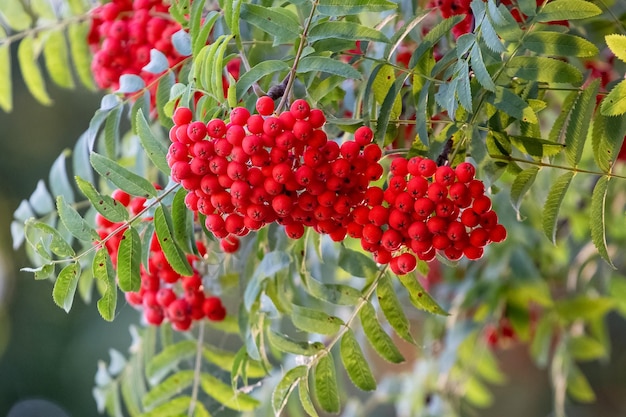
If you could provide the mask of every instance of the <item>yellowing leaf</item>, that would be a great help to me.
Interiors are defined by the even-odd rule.
[[[395,73],[393,67],[387,64],[383,64],[377,74],[372,85],[372,90],[373,90],[375,99],[378,104],[382,104],[389,91],[392,87],[396,79]],[[390,119],[397,119],[401,113],[402,109],[402,104],[400,95],[397,95],[394,100],[393,106],[390,113]]]
[[[22,40],[18,48],[18,60],[24,81],[28,89],[35,99],[39,101],[41,104],[48,105],[52,105],[52,100],[49,96],[46,90],[45,83],[41,71],[37,62],[37,58],[35,54],[35,47],[34,40],[30,35]]]

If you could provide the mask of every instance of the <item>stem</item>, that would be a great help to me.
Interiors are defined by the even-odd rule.
[[[194,378],[192,388],[191,398],[189,408],[187,413],[188,417],[193,417],[197,401],[199,387],[200,381],[200,374],[202,363],[202,356],[204,337],[204,333],[205,321],[201,320],[199,326],[199,330],[197,342],[197,346],[194,369]]]
[[[283,96],[276,109],[276,113],[280,113],[287,103],[296,77],[296,69],[301,58],[304,47],[306,43],[309,30],[316,10],[320,0],[314,0],[311,9],[310,13],[305,24],[294,60],[293,65],[289,73],[289,79]]]
[[[78,23],[89,20],[91,17],[92,9],[84,14],[70,17],[60,21],[46,25],[39,26],[27,29],[6,37],[0,40],[0,46],[5,45],[32,35],[35,35],[41,32],[55,30],[60,30],[68,26],[73,23]]]
[[[510,156],[500,155],[494,155],[490,154],[489,157],[493,159],[513,162],[517,162],[524,163],[537,166],[544,167],[554,168],[563,170],[570,171],[577,173],[583,173],[600,176],[606,176],[610,178],[615,178],[626,179],[626,176],[615,174],[611,172],[605,172],[595,171],[559,165],[557,165],[541,162],[543,161],[536,161],[520,158]]]

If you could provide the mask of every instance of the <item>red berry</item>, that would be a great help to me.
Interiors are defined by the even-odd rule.
[[[304,119],[308,117],[310,112],[310,106],[304,99],[298,99],[294,101],[290,107],[291,112],[296,119]]]
[[[263,116],[267,116],[271,115],[274,111],[274,100],[268,96],[262,96],[257,100],[256,105],[256,109],[259,114]]]
[[[354,136],[354,141],[362,147],[364,147],[372,142],[374,135],[372,129],[366,126],[361,126],[355,131]]]
[[[172,118],[175,124],[179,126],[191,123],[193,117],[193,113],[189,108],[185,107],[178,107],[174,112]]]

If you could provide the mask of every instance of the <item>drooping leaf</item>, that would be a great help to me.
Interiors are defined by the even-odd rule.
[[[215,23],[221,14],[214,10],[213,10],[203,16],[204,12],[203,7],[204,2],[193,2],[192,9],[192,15],[190,19],[190,35],[193,43],[192,46],[192,53],[195,58],[206,43]],[[231,27],[231,31],[235,38],[239,39],[239,26],[238,9],[237,11],[236,24]],[[230,1],[227,2],[227,4],[235,2]],[[202,19],[202,23],[200,26],[200,19]],[[237,3],[241,4],[240,0],[236,2]],[[199,29],[194,29],[199,26]]]
[[[320,56],[306,56],[300,60],[297,70],[298,73],[319,72],[323,72],[340,76],[346,78],[357,79],[361,79],[361,73],[348,64],[336,60],[328,57]]]
[[[355,277],[362,277],[364,278],[373,276],[379,272],[375,262],[369,257],[360,252],[348,248],[342,245],[340,249],[338,261],[338,266]]]
[[[536,114],[526,101],[508,89],[497,85],[495,95],[490,95],[488,99],[490,103],[494,105],[497,109],[502,111],[510,116],[522,121],[534,124],[538,124],[538,120]]]
[[[223,405],[237,411],[251,411],[259,406],[259,401],[249,395],[242,392],[235,392],[230,385],[226,384],[212,375],[207,373],[202,373],[200,381],[203,391]]]
[[[156,384],[172,370],[176,368],[181,361],[192,358],[195,354],[197,350],[197,343],[192,340],[184,340],[168,346],[167,346],[151,359],[146,366],[146,375],[151,384]]]
[[[323,410],[329,413],[338,413],[340,409],[340,400],[335,367],[333,359],[330,354],[326,354],[321,356],[314,368],[314,391],[317,402]]]
[[[184,276],[192,276],[193,270],[187,259],[185,253],[180,249],[173,236],[173,226],[170,212],[160,205],[155,209],[154,222],[157,238],[168,262],[176,272]]]
[[[73,203],[74,201],[74,191],[69,179],[66,166],[66,159],[70,154],[70,150],[64,150],[54,162],[49,173],[49,182],[52,195],[59,196],[63,196],[68,202]]]
[[[70,51],[75,70],[81,83],[87,88],[91,90],[95,88],[93,77],[91,70],[91,54],[86,41],[90,23],[88,22],[71,24],[68,29],[68,35],[70,47]]]
[[[408,292],[410,301],[416,308],[424,310],[434,314],[443,315],[448,315],[448,313],[444,310],[439,305],[424,289],[421,284],[414,275],[410,274],[405,275],[398,275],[398,279]]]
[[[247,3],[242,3],[239,17],[243,20],[248,22],[265,32],[275,37],[275,43],[287,41],[292,41],[300,36],[301,27],[296,16],[289,10],[276,7],[263,7],[258,5]]]
[[[75,293],[80,275],[80,265],[78,262],[74,262],[69,264],[62,269],[56,279],[53,290],[53,298],[56,304],[67,312],[71,310]]]
[[[98,234],[84,218],[70,205],[66,202],[63,195],[58,195],[56,203],[57,211],[59,214],[60,219],[70,233],[75,237],[81,240],[88,241],[95,241],[100,238]]]
[[[13,106],[12,91],[12,75],[11,60],[10,43],[3,43],[0,47],[0,108],[7,113],[12,111]],[[7,36],[6,31],[0,26],[0,39]]]
[[[291,257],[285,251],[274,251],[266,254],[255,270],[253,275],[248,284],[244,293],[244,305],[247,310],[250,310],[260,293],[263,282],[266,279],[272,277],[284,269],[288,267],[291,262]]]
[[[350,286],[342,284],[326,284],[318,281],[312,277],[307,278],[307,289],[310,294],[319,299],[334,304],[351,306],[355,305],[361,297],[361,292],[358,290]]]
[[[598,48],[591,42],[579,36],[549,31],[535,31],[526,35],[524,39],[522,45],[531,51],[541,54],[560,57],[565,56],[588,57],[592,57],[598,54]]]
[[[595,106],[595,99],[599,86],[600,79],[596,79],[588,87],[581,92],[579,97],[572,109],[565,133],[565,153],[568,163],[572,166],[576,166],[580,161],[589,129],[589,122],[592,118]]]
[[[25,223],[26,231],[26,237],[33,246],[41,242],[32,242],[29,238],[29,229],[35,229],[49,236],[51,239],[47,246],[50,251],[56,255],[62,258],[75,256],[75,252],[71,245],[67,242],[61,233],[55,228],[41,221],[31,218]]]
[[[607,350],[603,344],[590,336],[583,335],[580,336],[568,338],[567,343],[567,351],[571,354],[572,358],[578,361],[587,361],[599,359],[607,355]]]
[[[141,417],[170,417],[177,416],[179,417],[185,415],[184,413],[188,410],[191,402],[191,397],[187,396],[179,396],[167,402],[141,415]]]
[[[555,301],[555,307],[560,319],[567,323],[572,323],[578,320],[591,321],[601,318],[616,306],[616,302],[613,298],[607,297],[591,297],[584,295],[580,295],[574,297]]]
[[[141,259],[141,239],[137,231],[134,227],[129,227],[122,236],[118,250],[117,267],[118,283],[121,290],[125,292],[134,291],[139,291],[141,284],[141,275],[140,271]]]
[[[565,149],[566,145],[550,141],[545,139],[532,137],[523,136],[509,135],[508,138],[510,141],[516,148],[525,153],[536,158],[540,159],[547,157],[556,155]]]
[[[609,181],[609,177],[604,176],[599,179],[594,188],[592,195],[590,213],[590,225],[592,242],[597,249],[602,258],[610,265],[615,268],[608,253],[606,238],[606,206],[606,201]]]
[[[277,385],[272,393],[272,408],[276,416],[280,415],[287,403],[288,398],[291,393],[296,387],[300,379],[304,378],[308,373],[308,369],[304,364],[288,370]]]
[[[32,268],[26,267],[20,269],[20,271],[33,273],[35,280],[41,280],[50,278],[54,274],[55,270],[55,264],[47,263],[36,268]]]
[[[37,62],[37,58],[35,54],[35,44],[32,36],[26,36],[20,43],[18,47],[18,60],[24,81],[28,89],[35,99],[44,105],[51,105],[52,101],[46,89],[45,82],[40,68]]]
[[[386,274],[379,281],[376,291],[379,304],[387,320],[397,334],[409,343],[416,343],[410,333],[410,324],[404,312],[403,307],[396,294],[390,279]]]
[[[430,30],[428,32],[424,37],[414,52],[409,62],[409,68],[413,68],[425,53],[429,51],[435,44],[445,36],[448,35],[453,27],[464,19],[464,17],[460,15],[455,15],[443,20]]]
[[[362,12],[380,12],[396,8],[396,4],[387,0],[320,0],[317,10],[320,14],[331,16],[341,16],[361,13]]]
[[[147,198],[157,196],[157,192],[153,185],[146,179],[134,173],[123,167],[116,162],[104,156],[93,152],[90,157],[91,164],[98,173],[103,177],[108,179],[120,189],[134,196],[141,196]]]
[[[623,115],[626,111],[626,80],[623,80],[614,86],[606,97],[602,100],[601,109],[601,114],[605,116],[618,116]]]
[[[594,4],[583,0],[557,0],[546,3],[534,20],[540,22],[549,22],[563,20],[576,20],[589,18],[601,14],[602,10]]]
[[[577,68],[570,64],[557,59],[546,57],[541,57],[517,56],[510,59],[505,72],[512,77],[518,77],[526,80],[550,83],[570,83],[578,86],[582,80],[582,74]]]
[[[149,410],[166,402],[176,395],[192,385],[195,376],[193,370],[181,370],[170,376],[155,386],[143,397],[142,402],[144,407]]]
[[[6,23],[14,30],[20,32],[29,28],[32,23],[31,15],[26,12],[22,3],[18,0],[7,0],[0,3],[0,12],[3,16]]]
[[[159,122],[167,129],[170,129],[173,125],[173,120],[165,112],[166,105],[169,100],[171,89],[175,82],[175,78],[172,72],[168,72],[166,75],[161,76],[157,85],[156,98],[156,108]]]
[[[399,363],[404,362],[405,359],[391,338],[383,329],[379,322],[374,307],[368,302],[366,302],[360,312],[359,316],[364,333],[371,345],[382,358],[392,363]]]
[[[372,89],[376,102],[381,106],[387,95],[394,84],[396,79],[394,67],[388,64],[382,64],[381,67],[376,74],[372,84]],[[389,113],[389,119],[397,119],[402,110],[402,104],[400,95],[395,95],[392,108]]]
[[[310,393],[309,388],[308,378],[302,378],[300,381],[298,390],[299,392],[299,398],[302,406],[306,413],[311,417],[318,417],[318,414],[312,402]]]
[[[129,219],[129,215],[128,210],[122,205],[120,203],[109,196],[102,195],[97,191],[91,183],[77,176],[76,175],[75,179],[78,186],[81,191],[88,199],[96,210],[106,218],[114,222],[121,222]]]
[[[584,403],[591,403],[596,400],[596,396],[587,379],[578,366],[571,362],[567,376],[567,392],[574,400]]]
[[[266,375],[267,371],[262,364],[249,358],[244,348],[236,353],[229,350],[219,348],[205,342],[202,352],[203,358],[210,363],[215,365],[225,371],[232,372],[236,367],[236,363],[238,360],[242,363],[240,366],[247,377],[258,378]],[[246,355],[245,362],[236,357]],[[231,373],[234,377],[235,373]]]
[[[592,147],[595,161],[604,172],[609,172],[615,161],[624,142],[624,138],[626,135],[626,115],[607,117],[609,116],[597,115],[594,119],[592,134]]]
[[[285,335],[270,329],[267,334],[268,336],[268,342],[275,348],[283,352],[306,356],[312,356],[318,353],[325,347],[323,343],[319,342],[302,342],[296,341]]]
[[[74,82],[69,61],[68,46],[64,35],[62,31],[54,30],[50,30],[45,34],[46,38],[43,48],[43,53],[47,70],[54,83],[64,88],[74,88]]]
[[[551,242],[556,243],[556,229],[558,218],[558,214],[565,195],[568,189],[574,174],[573,172],[567,172],[559,177],[552,185],[548,194],[543,210],[543,231]]]
[[[104,148],[107,157],[114,159],[117,157],[118,149],[120,141],[120,133],[119,131],[123,106],[120,105],[113,108],[108,114],[105,121],[104,134]]]
[[[348,328],[342,337],[340,343],[340,354],[342,362],[351,380],[356,387],[365,391],[372,391],[376,389],[376,382],[372,374],[371,370],[352,329]]]
[[[470,50],[470,54],[471,66],[477,80],[482,87],[490,91],[495,91],[496,87],[485,65],[478,41],[477,43],[476,41]]]
[[[539,167],[532,167],[527,169],[526,169],[518,174],[512,184],[511,187],[510,195],[513,206],[519,217],[519,209],[521,205],[522,200],[525,195],[529,190],[534,182],[538,172],[539,172]]]
[[[308,332],[329,335],[337,333],[344,324],[343,320],[335,316],[331,316],[322,311],[300,306],[294,304],[291,318],[294,325],[300,329]]]
[[[38,215],[43,216],[47,215],[54,210],[54,202],[52,197],[47,189],[44,180],[39,180],[35,189],[28,199],[29,204]]]
[[[166,156],[167,154],[167,146],[160,140],[155,137],[151,130],[142,110],[140,108],[136,115],[136,125],[137,133],[140,139],[141,144],[149,158],[159,170],[168,175],[170,172],[170,168],[167,162]]]
[[[117,287],[115,279],[115,271],[106,247],[101,247],[95,254],[92,265],[92,270],[94,278],[100,281],[104,289],[101,298],[98,300],[97,305],[98,310],[103,318],[108,321],[112,321],[114,319],[117,300]]]
[[[365,40],[388,43],[389,39],[384,34],[377,30],[360,24],[355,22],[343,21],[322,21],[309,29],[308,39],[312,42],[317,40],[330,38],[335,39],[359,40],[363,41]]]

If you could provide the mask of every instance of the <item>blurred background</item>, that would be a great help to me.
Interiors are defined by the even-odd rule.
[[[20,267],[29,266],[23,248],[13,251],[9,227],[13,212],[21,201],[29,197],[39,179],[46,179],[52,163],[64,149],[72,147],[99,105],[100,95],[85,91],[62,91],[48,85],[56,104],[48,108],[36,103],[25,89],[15,69],[15,111],[10,114],[0,113],[0,416],[17,417],[45,416],[50,417],[89,417],[98,415],[92,393],[98,360],[109,360],[109,349],[114,348],[125,354],[130,344],[129,325],[137,321],[138,315],[122,301],[118,305],[119,315],[112,324],[101,319],[94,304],[85,306],[78,296],[71,312],[67,314],[52,302],[52,282],[34,280],[32,274],[19,272]],[[481,412],[481,416],[504,417],[551,417],[552,395],[547,372],[536,368],[528,356],[524,346],[515,346],[497,353],[508,376],[508,385],[492,387],[497,401],[489,411]],[[613,349],[611,362],[583,364],[583,368],[597,394],[598,400],[594,405],[569,404],[568,417],[626,417],[626,323],[620,316],[614,314],[609,317]]]

